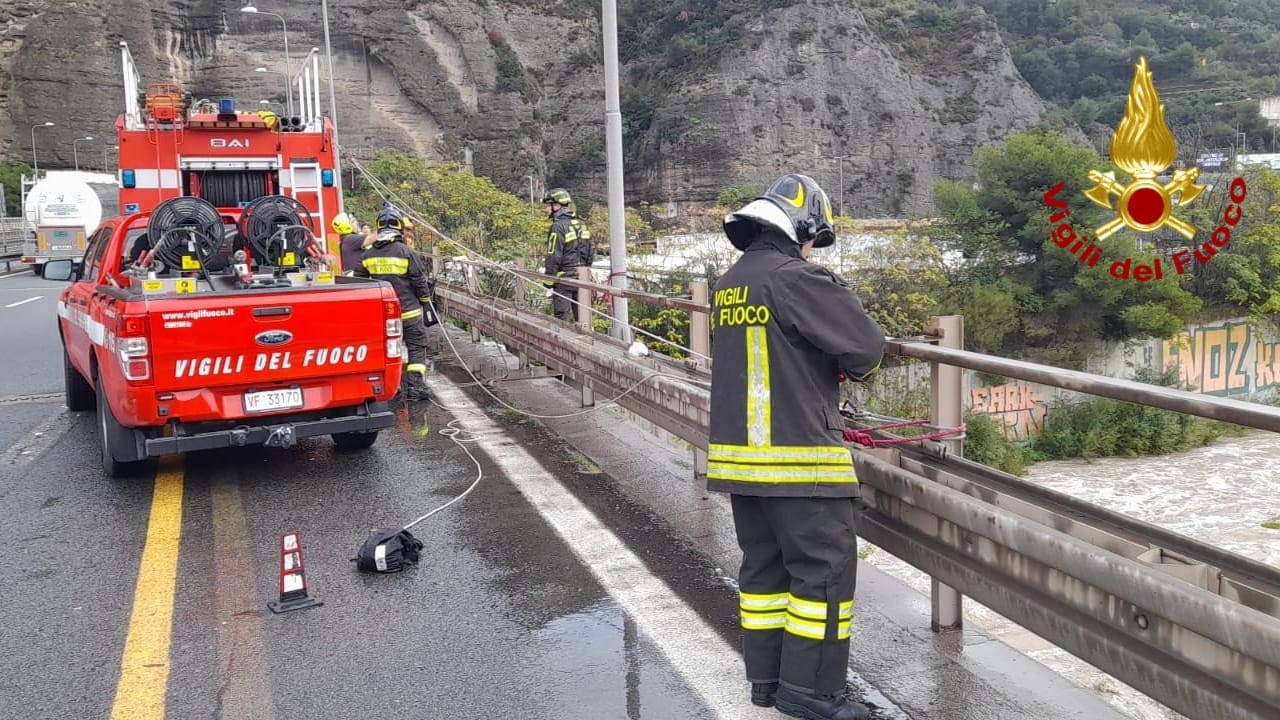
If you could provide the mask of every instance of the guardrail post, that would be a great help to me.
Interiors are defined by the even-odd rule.
[[[704,313],[691,311],[689,315],[690,341],[690,349],[701,357],[696,357],[692,360],[700,366],[709,367],[710,341],[709,316]],[[706,450],[694,448],[694,460],[695,478],[705,492],[708,456]],[[698,304],[707,304],[709,300],[709,287],[706,279],[695,279],[690,284],[691,301]]]
[[[933,362],[931,366],[930,421],[933,425],[941,427],[956,427],[962,422],[962,372],[960,367]],[[936,632],[958,631],[963,627],[962,595],[955,589],[932,577],[931,582],[931,627]],[[940,335],[939,343],[941,347],[963,349],[963,316],[932,316],[930,331]],[[948,453],[961,456],[963,452],[962,440],[945,441]]]
[[[468,292],[473,296],[479,296],[478,279],[478,272],[473,264],[469,263],[465,266],[466,284]],[[479,343],[481,339],[481,334],[477,325],[473,322],[470,327],[472,343]]]
[[[593,332],[592,317],[592,290],[587,288],[579,288],[577,292],[577,304],[578,324],[588,333]],[[585,381],[582,386],[582,407],[588,407],[594,406],[594,391]],[[591,268],[587,266],[577,266],[577,279],[584,282],[591,282]]]
[[[443,270],[443,260],[440,248],[438,245],[433,245],[430,256],[431,266],[431,273],[433,278],[439,277]]]
[[[515,287],[514,296],[514,302],[517,308],[531,307],[529,296],[528,282],[522,273],[527,270],[527,263],[525,257],[515,259],[515,264],[519,274],[514,276]],[[527,351],[521,349],[516,352],[520,369],[529,367],[529,360]]]

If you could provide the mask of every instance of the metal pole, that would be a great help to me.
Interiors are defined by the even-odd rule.
[[[526,176],[525,177],[529,182],[529,199],[531,207],[536,210],[534,187],[534,180],[532,175]]]
[[[49,120],[45,122],[31,126],[31,138],[33,161],[33,178],[38,178],[39,170],[35,134],[35,129],[39,127],[47,127],[52,126],[55,124]]]
[[[703,356],[710,356],[710,333],[708,312],[689,312],[690,350]],[[695,478],[701,490],[706,491],[706,477],[708,469],[708,456],[706,450],[694,447],[694,461]],[[697,279],[692,281],[690,287],[691,301],[701,305],[709,302],[710,294],[708,279]],[[703,357],[693,358],[694,363],[700,366],[707,362]]]
[[[844,188],[843,175],[843,161],[846,156],[839,156],[839,199],[838,214],[843,216],[843,192]]]
[[[619,93],[619,68],[617,38],[617,13],[616,0],[602,0],[602,25],[606,102],[606,136],[610,253],[610,285],[623,290],[627,287],[624,180],[622,144],[622,128]],[[613,322],[610,334],[626,343],[631,341],[628,300],[616,293],[613,297]]]
[[[334,155],[335,173],[341,178],[339,145],[337,141],[337,129],[336,96],[334,88],[334,81],[327,6],[327,0],[321,0],[322,16],[328,72],[328,78],[330,102],[330,121],[334,128]],[[344,207],[343,193],[339,187],[338,199],[338,211],[343,213]]]
[[[79,171],[77,141],[73,140],[73,159],[74,167],[77,172]]]
[[[962,420],[962,376],[960,367],[933,362],[931,366],[930,421],[933,425],[941,427],[958,427]],[[953,588],[944,584],[935,578],[931,578],[931,625],[934,632],[957,631],[963,628],[962,596]],[[941,346],[957,349],[963,348],[963,316],[953,315],[930,318],[933,329],[942,335],[939,341]],[[949,453],[962,456],[962,441],[945,441]]]

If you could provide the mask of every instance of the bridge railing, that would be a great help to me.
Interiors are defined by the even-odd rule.
[[[0,262],[5,263],[5,271],[11,270],[11,264],[15,262],[21,257],[27,233],[27,226],[24,218],[0,217]]]
[[[859,535],[933,577],[933,625],[938,631],[961,627],[960,597],[966,595],[1183,714],[1208,720],[1280,718],[1280,570],[963,459],[960,441],[943,441],[878,450],[852,449],[867,508],[861,515]],[[474,340],[488,334],[527,358],[545,363],[585,389],[617,398],[616,403],[704,450],[708,444],[709,372],[704,363],[630,358],[618,340],[591,331],[589,318],[577,328],[510,301],[488,297],[478,291],[485,263],[466,263],[467,288],[438,286],[437,300],[443,312],[471,325]],[[885,352],[932,363],[931,420],[942,425],[958,423],[961,367],[1273,431],[1280,430],[1279,408],[962,351],[961,318],[936,318],[929,337],[888,341]],[[706,303],[628,292],[628,297],[706,316]],[[561,279],[583,293],[617,291],[610,286]],[[537,273],[525,273],[522,277],[550,280]]]

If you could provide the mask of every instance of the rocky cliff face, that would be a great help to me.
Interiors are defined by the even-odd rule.
[[[856,6],[842,0],[811,0],[746,19],[746,37],[704,67],[645,89],[655,106],[643,127],[628,126],[628,200],[668,205],[711,200],[726,185],[762,185],[783,172],[805,170],[819,179],[848,214],[869,215],[928,212],[934,179],[973,177],[973,147],[1037,123],[1045,107],[1017,73],[990,20],[978,17],[963,41],[925,52],[918,43],[886,40]],[[527,174],[544,183],[562,183],[584,197],[604,200],[604,102],[598,17],[578,0],[515,2],[329,0],[339,137],[347,155],[366,158],[383,147],[467,163],[513,193],[527,193]],[[119,40],[128,41],[144,82],[176,80],[199,97],[235,97],[242,107],[283,100],[283,36],[278,18],[240,13],[240,0],[10,0],[0,7],[0,158],[31,161],[30,126],[50,120],[57,125],[35,131],[41,167],[70,167],[73,139],[93,135],[78,145],[82,165],[102,162],[102,138],[114,138],[113,122],[123,108]],[[263,0],[258,9],[285,16],[294,68],[312,47],[324,47],[319,5]],[[654,59],[636,58],[622,75],[630,85]]]

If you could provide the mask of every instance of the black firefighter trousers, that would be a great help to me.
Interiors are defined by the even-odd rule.
[[[403,337],[406,349],[407,363],[402,379],[402,388],[407,389],[414,388],[425,391],[426,357],[428,342],[427,328],[422,316],[402,320]]]
[[[553,314],[556,318],[569,322],[577,322],[579,318],[578,295],[578,288],[558,283],[553,286],[551,299],[552,303]]]
[[[731,500],[737,536],[743,555],[739,578],[744,657],[748,682],[762,683],[779,681],[802,691],[828,696],[842,691],[846,684],[857,561],[855,522],[856,498],[757,497],[733,494]]]

